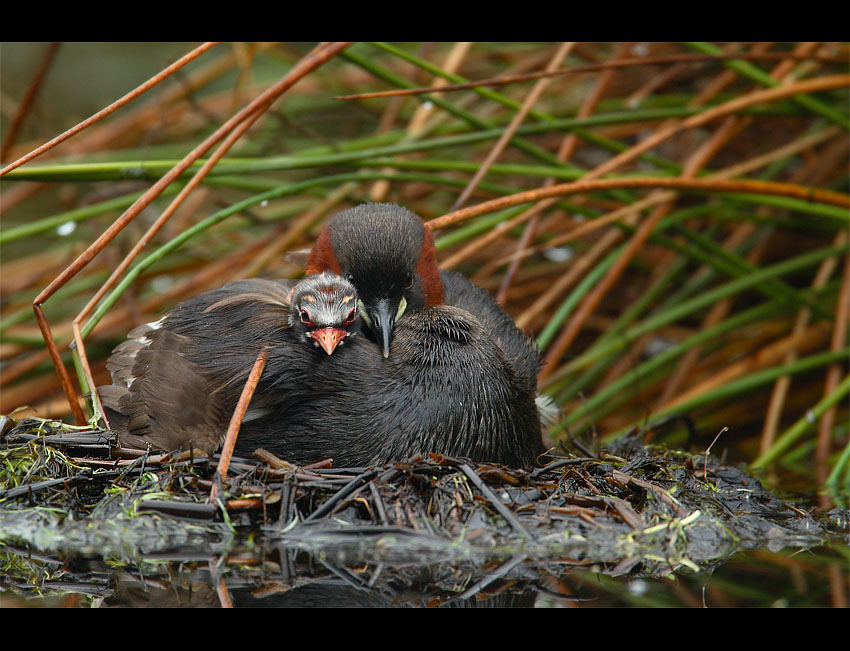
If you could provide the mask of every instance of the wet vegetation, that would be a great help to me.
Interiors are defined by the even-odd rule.
[[[847,512],[850,477],[848,342],[850,259],[848,252],[848,47],[846,43],[463,43],[312,45],[262,43],[213,46],[122,107],[32,160],[17,161],[193,50],[194,45],[3,44],[2,107],[2,223],[0,227],[0,414],[4,414],[0,444],[0,599],[36,596],[104,605],[138,605],[180,595],[171,605],[239,603],[303,595],[304,602],[422,605],[505,605],[547,603],[666,605],[847,605]],[[521,327],[534,335],[545,362],[538,386],[560,406],[560,419],[545,433],[554,455],[538,470],[519,471],[442,457],[409,460],[382,469],[298,468],[274,458],[234,460],[218,489],[224,508],[208,501],[218,461],[201,455],[131,455],[98,428],[84,394],[109,381],[104,361],[129,330],[193,295],[239,277],[299,277],[303,255],[330,214],[364,201],[393,201],[431,221],[441,267],[456,269],[493,293]],[[88,63],[128,55],[120,87],[106,70],[87,74],[112,84],[86,102],[56,99]],[[41,332],[48,328],[67,378],[64,390]],[[363,97],[359,94],[418,88],[404,95]],[[45,315],[41,331],[32,307],[34,300]]]

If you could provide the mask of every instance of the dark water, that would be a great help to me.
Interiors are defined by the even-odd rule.
[[[76,555],[27,555],[27,550],[7,547],[0,552],[5,568],[28,566],[33,571],[27,580],[4,571],[0,603],[4,607],[221,607],[223,598],[236,607],[516,607],[829,607],[847,596],[847,547],[821,547],[800,552],[795,550],[742,552],[699,573],[681,569],[664,578],[635,575],[609,576],[612,567],[573,559],[532,560],[522,557],[419,565],[412,559],[408,564],[354,563],[328,555],[279,549],[257,558],[254,550],[235,551],[231,554],[191,560],[183,553],[150,555],[138,564],[115,569],[108,559],[93,560]]]

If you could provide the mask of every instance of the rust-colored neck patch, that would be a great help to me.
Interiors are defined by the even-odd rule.
[[[330,241],[330,229],[326,227],[322,231],[308,258],[306,268],[306,274],[311,275],[321,273],[325,271],[330,271],[339,275],[341,274],[341,268],[339,262],[334,253]]]
[[[443,303],[443,288],[436,260],[435,248],[432,236],[430,230],[424,228],[424,236],[422,249],[417,266],[417,273],[422,280],[426,305],[439,305]]]

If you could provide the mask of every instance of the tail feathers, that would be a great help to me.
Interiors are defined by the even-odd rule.
[[[210,399],[210,388],[205,378],[197,368],[180,355],[147,348],[139,351],[136,365],[125,364],[113,373],[115,384],[98,388],[104,411],[112,430],[118,433],[121,446],[169,450],[197,448],[210,454],[221,444],[235,401],[229,406]],[[125,376],[119,375],[125,367],[129,373]],[[118,382],[122,376],[127,382]]]
[[[537,393],[536,402],[541,425],[547,427],[555,424],[559,421],[560,415],[560,406],[549,396],[545,394]]]

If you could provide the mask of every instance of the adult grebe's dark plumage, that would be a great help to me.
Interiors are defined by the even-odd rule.
[[[108,418],[124,445],[170,449],[194,447],[210,452],[218,448],[256,356],[264,347],[269,350],[268,361],[249,406],[237,441],[236,454],[248,455],[261,446],[288,460],[304,464],[331,457],[337,466],[377,464],[435,452],[518,466],[533,465],[542,448],[533,393],[510,367],[501,350],[473,315],[456,307],[438,306],[412,312],[397,325],[390,358],[384,358],[376,344],[356,335],[359,324],[354,287],[332,273],[310,276],[296,286],[290,281],[240,281],[200,295],[174,308],[160,321],[135,329],[108,361],[114,384],[98,389]],[[336,342],[345,348],[330,355]]]
[[[467,432],[492,438],[481,442],[481,449],[490,448],[492,460],[510,464],[521,457],[524,463],[542,449],[538,407],[535,399],[539,357],[536,347],[486,292],[458,273],[438,270],[432,236],[415,213],[395,204],[368,203],[340,212],[331,218],[311,251],[307,264],[307,274],[332,271],[345,277],[357,287],[360,314],[383,356],[402,369],[408,364],[416,365],[405,352],[409,349],[407,342],[394,342],[402,333],[419,341],[423,350],[444,352],[463,338],[476,360],[480,363],[480,387],[471,382],[460,389],[454,387],[454,397],[467,400],[469,408],[466,418],[486,422],[483,410],[495,404],[495,400],[473,403],[477,390],[484,393],[496,389],[487,385],[490,380],[500,385],[500,398],[518,419],[516,428],[500,421],[484,435],[485,426],[467,428]],[[453,365],[460,369],[463,363],[449,355],[443,361],[445,377],[433,377],[435,383],[445,385],[449,391]],[[489,378],[488,363],[499,378]],[[451,323],[463,324],[464,336]],[[534,423],[524,416],[532,412],[537,416]],[[512,445],[518,450],[513,458],[508,451]],[[416,412],[432,409],[430,404]]]
[[[518,467],[534,465],[543,449],[534,391],[511,369],[499,347],[475,318],[464,310],[448,306],[436,306],[411,312],[398,322],[387,359],[376,345],[363,337],[354,338],[342,354],[332,356],[313,368],[309,398],[275,422],[266,419],[267,432],[256,431],[251,437],[252,444],[270,449],[283,458],[303,464],[332,456],[335,466],[359,466],[403,460],[415,454],[435,452]]]

